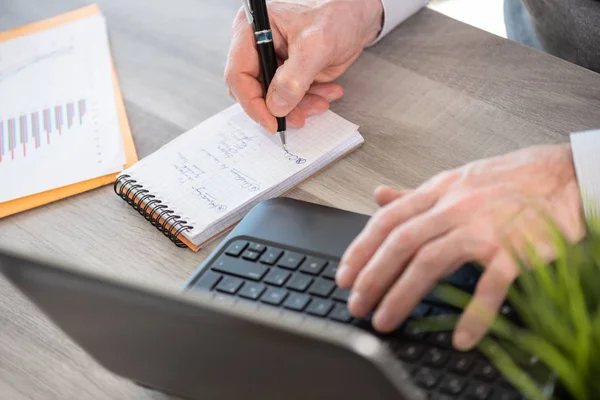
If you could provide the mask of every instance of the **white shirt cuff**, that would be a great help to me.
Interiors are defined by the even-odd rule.
[[[383,5],[383,16],[384,20],[382,29],[378,36],[369,46],[372,46],[385,36],[402,22],[404,21],[428,4],[429,0],[381,0]]]
[[[593,130],[574,133],[570,135],[574,163],[586,217],[589,222],[592,217],[596,218],[600,216],[600,130]]]

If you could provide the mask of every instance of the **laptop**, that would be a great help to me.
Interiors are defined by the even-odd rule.
[[[451,348],[451,332],[424,333],[404,324],[394,333],[383,336],[373,330],[368,320],[356,320],[346,310],[347,291],[336,287],[334,277],[338,263],[344,251],[368,220],[369,216],[286,198],[277,198],[260,203],[233,229],[186,283],[182,292],[175,293],[84,272],[72,267],[0,251],[0,272],[75,342],[105,368],[142,386],[187,399],[396,399],[472,399],[515,400],[521,397],[478,352],[461,353]],[[459,312],[430,295],[414,309],[412,317]],[[478,278],[479,270],[467,265],[445,280],[450,284],[472,290]],[[502,312],[509,316],[512,311],[505,306]]]

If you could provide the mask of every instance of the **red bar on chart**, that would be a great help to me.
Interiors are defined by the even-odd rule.
[[[85,99],[82,99],[78,101],[79,115],[79,120],[81,126],[83,123],[83,116],[85,115],[86,109],[86,103]]]
[[[15,122],[14,118],[8,120],[9,146],[9,147],[11,151],[11,159],[15,160],[14,159],[14,150],[16,146],[15,139]]]

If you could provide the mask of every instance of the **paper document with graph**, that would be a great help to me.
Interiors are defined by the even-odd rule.
[[[129,129],[127,124],[123,125],[124,111],[119,109],[120,92],[115,96],[115,80],[105,20],[97,8],[86,8],[65,17],[64,21],[46,29],[42,26],[32,27],[32,33],[21,35],[17,32],[0,43],[0,203],[6,202],[120,172],[129,163],[123,129]]]

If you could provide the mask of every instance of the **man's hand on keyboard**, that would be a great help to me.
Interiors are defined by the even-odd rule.
[[[525,243],[532,243],[543,257],[550,259],[554,257],[544,216],[551,215],[568,239],[575,242],[586,234],[581,203],[570,147],[566,145],[550,145],[529,148],[502,156],[475,162],[454,170],[441,173],[415,190],[396,192],[389,188],[377,189],[376,198],[381,207],[344,254],[337,276],[338,285],[352,289],[348,304],[350,312],[359,317],[365,316],[376,307],[373,326],[383,332],[394,330],[436,283],[468,261],[477,261],[486,268],[476,288],[474,299],[465,311],[454,334],[454,345],[460,349],[470,349],[482,338],[505,298],[507,290],[518,274],[518,268],[504,245],[508,243],[514,249],[523,253]]]
[[[260,66],[252,28],[241,8],[233,24],[233,35],[225,71],[225,80],[231,96],[238,101],[250,117],[271,132],[275,132],[277,128],[276,117],[286,116],[289,127],[302,127],[308,116],[322,112],[329,108],[329,103],[342,97],[344,89],[333,81],[343,74],[361,53],[364,47],[375,39],[381,28],[383,9],[381,0],[318,0],[301,0],[297,1],[273,1],[268,4],[275,49],[281,65],[277,71],[267,94],[265,103],[262,86],[259,77]]]

